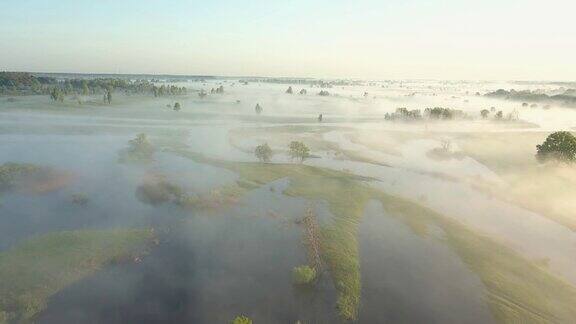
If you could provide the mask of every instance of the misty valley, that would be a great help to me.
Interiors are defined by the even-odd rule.
[[[303,323],[575,323],[576,315],[576,139],[573,134],[576,117],[576,82],[516,82],[286,78],[0,72],[0,323]]]

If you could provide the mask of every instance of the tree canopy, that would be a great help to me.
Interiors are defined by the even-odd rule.
[[[550,160],[555,160],[565,162],[572,162],[576,161],[576,137],[569,132],[565,131],[559,131],[549,135],[541,145],[537,145],[537,152],[536,156],[539,161],[542,162]]]
[[[270,161],[273,154],[272,150],[271,149],[266,142],[265,144],[259,145],[256,147],[255,152],[256,157],[262,162],[268,162]]]
[[[297,159],[301,161],[299,162],[302,162],[311,155],[308,153],[310,152],[309,148],[302,142],[296,141],[292,141],[289,146],[289,154],[292,159]]]

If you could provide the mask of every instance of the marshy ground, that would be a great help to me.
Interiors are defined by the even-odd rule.
[[[177,83],[190,89],[186,95],[159,97],[115,94],[112,104],[102,104],[99,96],[84,98],[82,105],[71,99],[56,103],[45,96],[0,97],[0,164],[5,185],[0,191],[0,322],[77,323],[172,322],[225,323],[242,314],[258,323],[331,323],[339,321],[414,323],[568,323],[576,320],[576,215],[576,167],[539,164],[534,157],[536,147],[551,131],[573,127],[567,120],[576,114],[566,107],[521,108],[520,103],[476,96],[474,92],[494,91],[500,84],[414,82],[334,86],[328,96],[318,96],[319,89],[293,83],[294,94],[285,94],[288,85],[254,82],[244,85],[232,79]],[[319,225],[319,250],[323,265],[313,286],[294,285],[293,268],[309,263],[303,221],[308,209],[312,209]],[[389,121],[383,116],[399,107],[421,109],[438,106],[457,108],[469,114],[471,118],[440,121]],[[494,106],[506,113],[518,110],[519,120],[481,119],[480,110]],[[289,157],[290,142],[300,141],[310,148],[310,155],[302,163]],[[274,151],[270,163],[259,162],[253,150],[265,142]],[[196,91],[222,86],[226,91],[201,98]],[[257,103],[263,109],[259,115],[253,110]],[[181,110],[171,109],[177,101]]]

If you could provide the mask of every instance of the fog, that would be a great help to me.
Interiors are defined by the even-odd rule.
[[[35,166],[32,171],[4,172],[0,188],[0,323],[36,322],[41,323],[227,323],[242,315],[257,323],[425,323],[576,322],[576,217],[576,168],[570,163],[550,161],[542,163],[536,158],[537,148],[552,132],[574,130],[576,107],[556,101],[527,101],[486,96],[499,89],[527,90],[552,95],[576,88],[572,84],[414,80],[394,81],[339,80],[298,80],[179,77],[165,80],[149,78],[150,85],[185,87],[187,92],[158,96],[113,88],[111,103],[102,103],[103,92],[68,93],[62,100],[50,100],[50,94],[8,93],[0,96],[0,166],[10,162]],[[96,239],[77,249],[72,241],[58,241],[57,234],[72,232],[81,239],[87,233],[116,233],[137,229],[152,235],[130,248],[107,245],[107,239]],[[307,284],[295,283],[296,267],[310,265],[316,276]],[[425,108],[449,108],[450,118],[433,118]],[[302,142],[310,151],[301,157],[290,150],[292,141]],[[271,149],[269,161],[254,154],[263,143]],[[34,252],[54,259],[49,265],[33,261]],[[399,113],[398,108],[421,111],[416,119]],[[135,83],[137,76],[120,76]],[[223,94],[210,91],[222,86]],[[67,76],[94,79],[91,75]],[[31,280],[36,271],[44,274]]]

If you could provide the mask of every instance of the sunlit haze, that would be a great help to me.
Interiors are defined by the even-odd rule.
[[[576,2],[569,0],[538,1],[534,0],[487,0],[483,1],[457,0],[399,0],[317,1],[300,0],[284,1],[176,1],[91,1],[5,0],[0,3],[0,70],[51,72],[134,73],[239,76],[279,76],[396,79],[400,78],[532,80],[573,80],[576,73],[576,25],[573,20]]]

